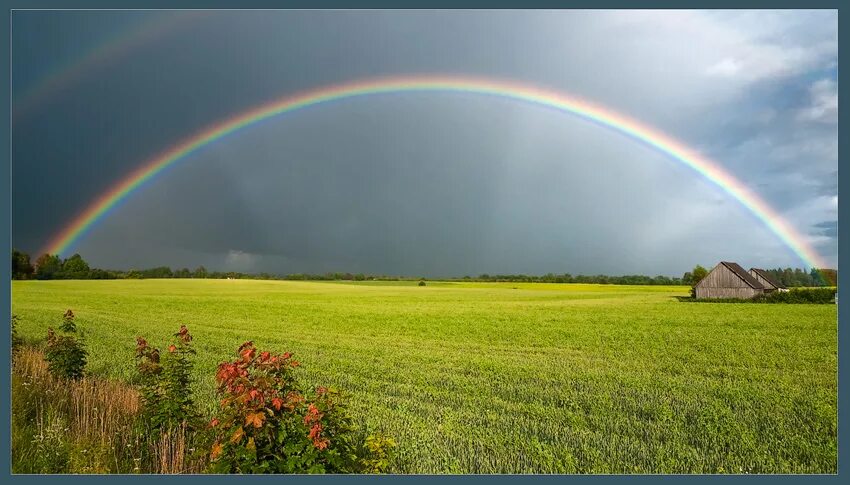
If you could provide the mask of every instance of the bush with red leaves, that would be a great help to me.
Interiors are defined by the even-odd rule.
[[[239,346],[237,360],[219,364],[216,375],[221,411],[209,424],[213,436],[210,455],[212,473],[381,473],[387,467],[389,454],[394,444],[390,439],[375,435],[367,437],[354,427],[337,391],[321,387],[308,393],[296,381],[293,370],[300,365],[289,353],[277,354],[257,351],[251,341]]]

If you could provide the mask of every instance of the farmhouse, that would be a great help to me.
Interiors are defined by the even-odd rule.
[[[757,281],[763,285],[765,289],[765,293],[769,293],[775,291],[787,291],[787,288],[773,280],[767,272],[761,269],[755,268],[751,268],[749,272]]]
[[[696,299],[723,298],[749,299],[765,292],[765,286],[738,264],[733,262],[721,262],[694,286]]]

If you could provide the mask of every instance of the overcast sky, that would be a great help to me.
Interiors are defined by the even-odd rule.
[[[13,246],[34,253],[93,200],[140,165],[201,128],[272,99],[322,86],[385,75],[445,74],[477,76],[532,84],[586,98],[657,128],[716,161],[773,206],[833,267],[837,266],[837,12],[833,11],[247,11],[203,12],[15,11],[12,19],[13,129]],[[72,249],[96,267],[124,269],[162,265],[255,272],[359,272],[435,276],[489,273],[680,274],[695,265],[733,259],[746,267],[803,266],[798,257],[736,200],[686,167],[619,134],[551,110],[487,96],[409,93],[350,99],[271,119],[205,147],[139,190],[106,217]]]

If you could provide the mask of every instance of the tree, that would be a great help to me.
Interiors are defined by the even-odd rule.
[[[82,258],[79,254],[75,254],[64,261],[62,265],[63,278],[74,279],[84,279],[88,278],[90,270],[89,266]]]
[[[693,276],[691,272],[685,272],[682,277],[682,284],[687,285],[692,285],[693,283]]]
[[[818,271],[820,277],[823,282],[823,286],[837,286],[838,278],[837,274],[837,270],[833,269],[820,268]]]
[[[35,267],[35,275],[37,279],[52,279],[62,270],[62,264],[58,255],[43,254],[36,260]]]
[[[194,274],[193,273],[194,278],[206,278],[208,277],[206,268],[203,266],[199,266],[199,267],[195,269]]]
[[[26,253],[17,250],[13,250],[11,258],[12,278],[15,279],[30,279],[34,272],[34,268],[30,260],[30,256]]]
[[[696,265],[692,272],[692,281],[694,285],[695,285],[700,281],[708,274],[708,270],[700,265]]]

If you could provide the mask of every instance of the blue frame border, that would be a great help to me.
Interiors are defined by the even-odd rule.
[[[417,0],[362,0],[358,1],[322,0],[313,1],[251,0],[67,0],[0,0],[5,18],[4,28],[11,29],[11,16],[14,9],[279,9],[291,8],[310,9],[388,8],[423,9],[446,8],[480,9],[651,8],[678,8],[839,9],[839,33],[848,23],[841,16],[838,0],[784,1],[746,0],[742,1],[720,0],[714,2],[663,0],[566,1],[560,0],[530,0],[525,2],[505,0],[475,1]],[[216,475],[154,476],[158,480],[203,483],[231,483],[244,480],[276,480],[317,483],[363,483],[397,481],[413,484],[429,482],[504,483],[519,479],[548,484],[572,481],[607,483],[626,480],[641,483],[652,483],[660,481],[693,482],[746,481],[785,483],[811,481],[837,483],[849,468],[848,434],[843,424],[848,422],[847,392],[848,360],[840,358],[841,349],[848,346],[847,315],[838,310],[838,473],[834,475],[545,475],[508,476],[504,475],[406,475],[372,476],[353,475],[339,476],[277,476],[255,477]],[[10,34],[5,33],[0,46],[2,53],[3,85],[8,96],[2,96],[2,109],[7,115],[2,118],[0,152],[6,154],[0,167],[0,184],[7,192],[0,209],[0,226],[4,232],[1,249],[8,256],[11,252],[11,131]],[[150,480],[151,476],[113,475],[107,476],[59,475],[11,475],[10,423],[8,418],[2,422],[3,438],[0,442],[0,474],[17,483],[49,483],[58,480],[71,484],[107,480]],[[5,368],[0,378],[0,415],[10,417],[10,336],[8,330],[0,333]],[[3,274],[2,309],[5,315],[11,315],[10,257],[6,256],[0,265]],[[849,112],[842,100],[850,91],[839,83],[839,117],[843,118]],[[839,274],[839,299],[846,301],[848,276]],[[847,145],[845,138],[839,136],[839,167],[844,164]],[[849,173],[839,171],[839,192],[848,185]],[[849,245],[839,245],[839,262],[848,258]],[[839,220],[839,235],[847,233],[846,228],[850,223]],[[839,35],[839,55],[848,42]]]

